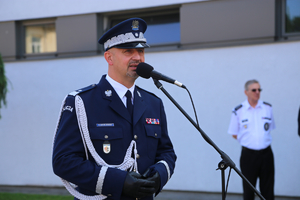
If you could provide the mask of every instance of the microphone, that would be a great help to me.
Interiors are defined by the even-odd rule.
[[[151,77],[154,79],[158,80],[162,80],[176,85],[183,88],[186,88],[183,84],[178,81],[164,75],[154,70],[154,68],[150,65],[146,63],[142,62],[138,64],[136,69],[136,73],[143,78],[145,78],[147,79]]]

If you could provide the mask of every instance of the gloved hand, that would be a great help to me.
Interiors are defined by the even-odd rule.
[[[154,194],[156,190],[155,189],[156,184],[154,180],[143,179],[143,177],[139,174],[135,172],[132,171],[127,173],[123,187],[122,194],[125,196],[136,198],[142,198],[148,196],[150,196]]]
[[[158,194],[160,187],[160,182],[161,182],[159,173],[157,172],[154,173],[154,171],[150,171],[150,169],[148,169],[143,175],[143,177],[147,180],[156,182],[155,183],[155,191],[156,195],[155,196]]]

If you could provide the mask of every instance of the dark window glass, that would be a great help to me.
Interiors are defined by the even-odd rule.
[[[285,32],[288,33],[300,32],[300,0],[286,0],[285,11]]]
[[[147,25],[147,29],[144,35],[147,40],[148,45],[159,45],[170,44],[179,43],[180,41],[180,28],[179,13],[174,13],[172,14],[167,14],[163,15],[151,16],[139,17],[146,21]],[[128,18],[116,19],[111,21],[111,27],[117,24],[126,19],[130,18],[129,16]]]

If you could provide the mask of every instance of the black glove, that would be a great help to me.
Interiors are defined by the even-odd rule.
[[[144,178],[149,181],[154,181],[155,183],[155,192],[156,194],[155,197],[158,193],[160,188],[160,182],[161,182],[159,173],[157,172],[154,173],[154,175],[151,176],[152,173],[153,174],[153,170],[151,174],[150,170],[149,168],[143,175]]]
[[[122,194],[125,196],[136,198],[144,198],[142,197],[150,196],[154,194],[156,190],[155,189],[156,184],[155,181],[146,179],[142,179],[144,178],[139,174],[135,172],[128,172],[126,176],[122,191]]]

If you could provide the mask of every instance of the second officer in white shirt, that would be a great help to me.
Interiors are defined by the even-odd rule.
[[[242,150],[240,160],[240,166],[243,174],[251,183],[255,187],[258,177],[260,181],[260,193],[268,200],[274,200],[274,159],[271,147],[272,138],[270,133],[275,127],[272,108],[271,104],[259,100],[261,91],[260,85],[257,80],[248,80],[245,85],[245,93],[248,99],[235,108],[233,110],[229,127],[228,133],[238,140],[242,147]],[[247,183],[243,181],[244,200],[254,200],[254,193]]]

